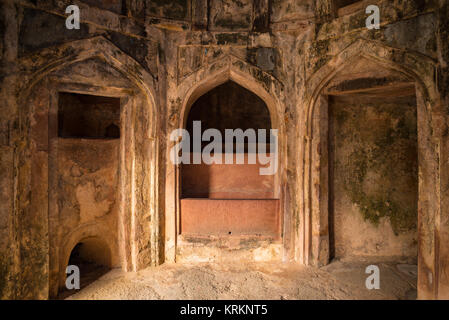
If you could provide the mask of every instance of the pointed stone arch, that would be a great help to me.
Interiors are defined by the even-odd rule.
[[[185,78],[171,92],[169,89],[169,101],[173,101],[169,109],[169,132],[174,129],[185,128],[186,121],[192,104],[201,96],[220,85],[228,81],[232,81],[251,92],[264,101],[270,113],[272,128],[278,129],[279,145],[279,166],[276,178],[276,193],[281,201],[280,207],[283,238],[283,242],[289,241],[291,235],[284,232],[285,223],[290,223],[290,214],[285,207],[285,192],[287,160],[286,156],[286,131],[284,119],[285,106],[284,99],[284,86],[279,80],[259,68],[244,61],[232,55],[228,55],[224,58],[202,67]],[[176,261],[176,249],[179,230],[179,200],[180,194],[179,171],[178,167],[169,163],[173,168],[166,177],[166,258],[170,261]],[[168,141],[166,156],[169,160],[169,150],[175,143]],[[284,245],[283,258],[289,255],[288,249]]]
[[[181,107],[181,111],[178,125],[182,127],[192,104],[202,95],[227,81],[232,81],[252,92],[264,101],[267,105],[271,115],[272,123],[279,127],[283,125],[280,120],[284,111],[282,99],[279,99],[284,86],[276,78],[256,67],[228,54],[222,61],[216,62],[207,67],[202,68],[183,81],[178,87],[179,96],[183,96]],[[189,85],[193,82],[193,86]]]
[[[141,90],[145,93],[152,102],[152,113],[156,113],[155,96],[154,90],[155,86],[154,77],[140,64],[117,47],[113,43],[101,36],[75,41],[44,49],[22,58],[19,62],[24,81],[22,82],[20,90],[25,91],[25,97],[36,83],[54,71],[75,63],[96,57],[100,58],[120,72]]]
[[[395,71],[405,75],[415,83],[418,108],[418,141],[420,178],[418,213],[418,294],[420,298],[433,297],[438,276],[435,260],[438,250],[434,242],[436,230],[431,221],[435,221],[440,213],[438,196],[440,189],[438,178],[441,174],[438,161],[438,150],[442,135],[441,118],[441,104],[435,80],[436,62],[423,55],[385,46],[379,42],[359,39],[332,58],[307,80],[302,98],[304,105],[301,132],[298,140],[300,145],[302,174],[298,178],[298,192],[302,197],[300,209],[300,220],[303,221],[298,240],[297,255],[302,263],[313,265],[327,264],[329,257],[329,246],[327,218],[327,206],[322,204],[327,201],[327,187],[322,187],[321,164],[320,138],[321,96],[324,89],[341,71],[358,59],[364,58],[386,69]]]
[[[353,61],[363,57],[387,69],[395,70],[408,76],[416,82],[418,87],[429,107],[436,111],[440,108],[438,92],[434,79],[437,65],[435,61],[428,57],[418,53],[406,52],[403,50],[385,46],[378,42],[362,39],[358,39],[335,56],[316,72],[307,80],[303,99],[306,103],[306,118],[307,134],[311,135],[313,125],[311,121],[315,110],[316,100],[320,93],[333,78],[342,70],[353,63]]]
[[[161,263],[159,236],[160,232],[158,211],[159,203],[158,181],[159,143],[156,137],[159,129],[154,77],[142,66],[103,37],[95,37],[45,49],[20,59],[22,82],[18,91],[23,93],[18,97],[19,104],[19,133],[17,142],[16,161],[21,164],[16,170],[16,200],[15,212],[19,232],[17,260],[34,249],[26,246],[29,238],[38,237],[43,238],[34,242],[43,256],[49,256],[48,224],[55,220],[51,215],[53,200],[48,194],[52,178],[44,172],[52,161],[49,151],[52,146],[49,135],[44,134],[54,129],[45,119],[50,118],[35,113],[42,107],[47,108],[47,113],[57,111],[57,92],[61,90],[75,93],[99,95],[121,98],[124,105],[122,112],[124,124],[123,134],[130,144],[120,143],[120,187],[122,195],[120,199],[119,246],[110,245],[120,251],[120,264],[126,271],[135,271],[148,266]],[[58,70],[66,69],[93,59],[96,59],[115,70],[131,85],[127,88],[115,87],[106,87],[101,84],[70,82],[56,74]],[[31,274],[20,273],[16,270],[20,285],[24,286],[32,278],[37,278],[35,273],[42,274],[41,279],[47,279],[47,284],[41,283],[28,291],[17,293],[26,297],[53,296],[57,293],[58,277],[55,270],[60,269],[59,257],[55,262],[42,261],[41,265],[30,267]],[[39,207],[39,214],[45,221],[36,228],[25,221],[35,207]],[[35,150],[37,146],[43,146],[40,155],[43,164],[38,168],[32,163],[31,150]],[[30,182],[41,180],[43,193],[31,194]],[[63,260],[67,253],[63,247],[57,252]],[[40,135],[33,134],[32,125],[45,133]],[[137,244],[136,238],[145,238],[145,242]],[[134,118],[139,118],[139,124],[134,126]],[[88,225],[77,231],[90,230]],[[33,108],[32,101],[38,108]],[[71,235],[64,235],[68,240]],[[39,204],[33,205],[38,200]]]

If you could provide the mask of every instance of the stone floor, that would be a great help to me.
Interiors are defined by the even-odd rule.
[[[347,259],[333,262],[327,266],[320,268],[307,267],[294,264],[277,262],[246,264],[213,264],[209,263],[199,264],[165,264],[155,268],[149,268],[136,273],[125,273],[117,269],[111,271],[67,299],[223,299],[367,299],[416,299],[416,266],[391,262],[358,259],[354,260]],[[365,273],[365,269],[370,263],[378,266],[380,270],[380,290],[368,290],[365,286],[365,280],[369,275]]]

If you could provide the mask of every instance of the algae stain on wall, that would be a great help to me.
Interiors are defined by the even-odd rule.
[[[335,213],[337,238],[348,247],[358,243],[357,250],[362,250],[363,244],[364,232],[377,239],[372,242],[376,253],[406,255],[407,249],[415,246],[416,242],[412,236],[406,242],[396,243],[397,237],[413,235],[416,231],[417,224],[418,180],[416,105],[414,97],[404,97],[383,99],[363,98],[344,98],[340,97],[331,99],[333,135],[330,142],[334,150],[334,185]],[[343,223],[352,213],[361,215],[365,223],[371,225],[355,229],[353,235]],[[385,235],[391,227],[391,236]],[[398,252],[395,248],[401,248]]]

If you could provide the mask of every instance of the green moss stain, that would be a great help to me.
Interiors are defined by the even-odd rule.
[[[327,40],[323,40],[317,41],[312,43],[310,50],[310,55],[313,67],[312,72],[316,72],[318,70],[322,67],[330,60],[331,56],[329,53],[330,49],[330,40],[326,39]]]
[[[417,220],[417,167],[417,144],[416,109],[409,105],[399,104],[385,104],[379,103],[375,105],[355,105],[344,106],[340,104],[334,109],[334,118],[337,135],[336,140],[337,147],[336,166],[349,199],[357,206],[364,219],[375,225],[379,224],[381,218],[389,218],[393,231],[397,234],[415,229]]]

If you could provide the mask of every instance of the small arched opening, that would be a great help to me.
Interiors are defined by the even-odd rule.
[[[112,266],[111,253],[110,249],[106,242],[99,238],[95,237],[91,237],[80,241],[75,245],[70,254],[68,261],[67,266],[75,266],[79,268],[80,282],[80,289],[84,288],[111,270]],[[64,298],[76,292],[77,291],[64,289],[59,293],[59,298]],[[67,270],[63,270],[64,273]]]

